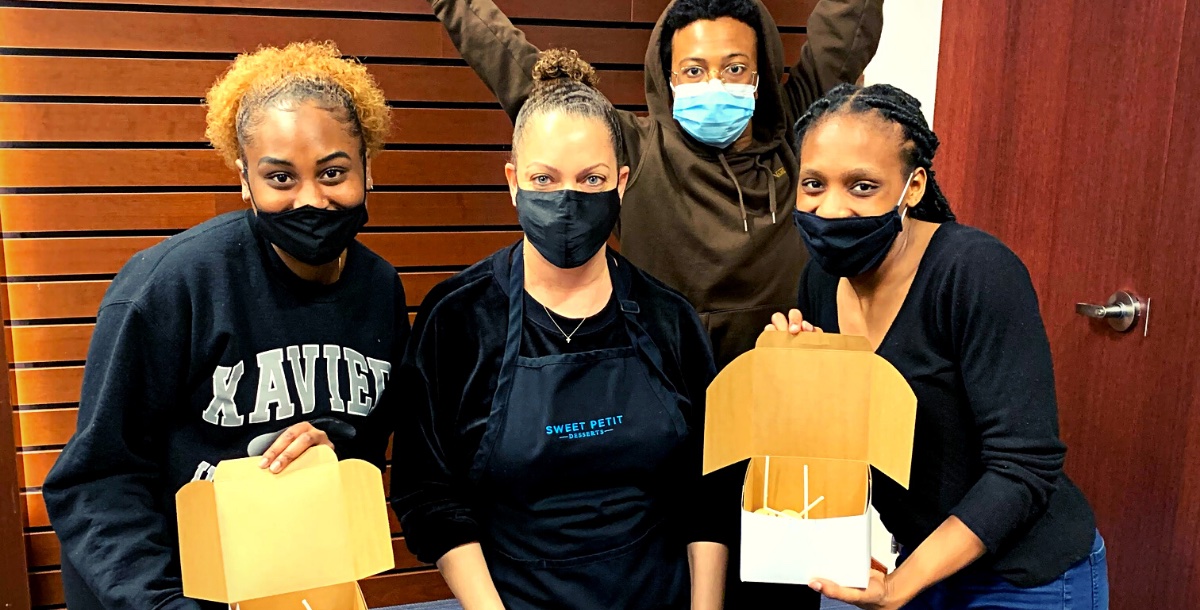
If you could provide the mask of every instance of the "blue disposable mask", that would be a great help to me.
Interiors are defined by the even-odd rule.
[[[699,83],[691,83],[672,86],[674,94],[673,117],[687,133],[700,142],[721,149],[727,148],[743,134],[754,112],[756,85],[744,84],[726,84],[716,79]]]

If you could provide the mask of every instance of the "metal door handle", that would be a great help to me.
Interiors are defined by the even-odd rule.
[[[1113,329],[1122,332],[1128,331],[1135,325],[1143,310],[1144,306],[1142,300],[1132,293],[1125,291],[1119,291],[1110,296],[1105,305],[1082,303],[1076,303],[1076,313],[1094,319],[1105,319]]]

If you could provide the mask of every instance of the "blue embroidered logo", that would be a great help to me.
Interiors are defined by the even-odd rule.
[[[571,440],[599,436],[614,431],[615,427],[623,424],[623,415],[607,417],[558,425],[545,426],[547,436],[556,436],[560,439]]]

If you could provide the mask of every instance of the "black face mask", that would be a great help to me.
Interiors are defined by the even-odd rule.
[[[542,192],[519,189],[515,198],[519,222],[527,238],[537,251],[553,265],[565,269],[577,268],[592,258],[605,243],[615,226],[620,214],[620,197],[616,189],[594,193],[566,190]]]
[[[901,217],[895,209],[881,216],[826,219],[811,213],[794,210],[794,221],[814,262],[829,274],[839,277],[855,277],[876,268],[887,255],[895,239],[902,229]]]
[[[309,265],[318,266],[334,261],[351,244],[368,219],[365,189],[362,203],[353,207],[322,209],[307,205],[281,212],[266,212],[257,207],[251,192],[251,202],[255,209],[255,224],[260,233],[270,242],[298,260]]]
[[[854,217],[827,219],[808,212],[793,211],[794,221],[813,260],[826,272],[837,277],[855,277],[878,267],[890,251],[892,244],[903,229],[903,219],[900,210],[912,179],[911,174],[896,207],[883,215],[868,217]]]

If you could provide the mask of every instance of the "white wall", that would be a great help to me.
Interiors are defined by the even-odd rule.
[[[884,0],[884,27],[878,52],[864,72],[864,83],[869,84],[886,83],[899,87],[920,100],[927,120],[933,124],[943,0]]]
[[[901,88],[921,101],[926,120],[933,126],[943,0],[884,0],[884,26],[879,48],[875,57],[864,72],[864,84],[886,83]],[[890,568],[894,568],[895,557],[890,550],[891,536],[876,517],[872,533],[872,555]]]

